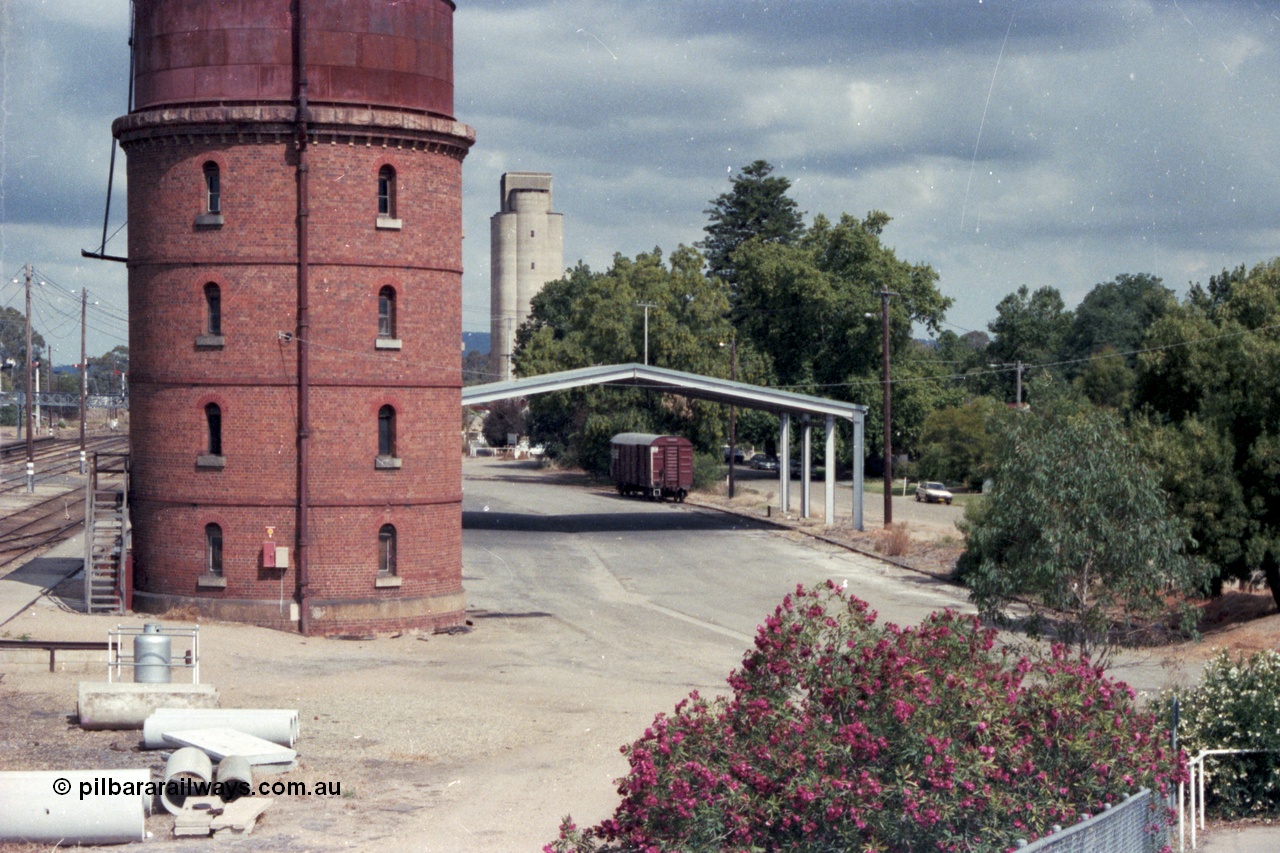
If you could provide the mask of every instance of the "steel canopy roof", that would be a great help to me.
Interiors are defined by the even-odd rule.
[[[632,363],[581,368],[502,382],[471,386],[462,388],[462,405],[474,405],[591,385],[619,385],[644,388],[770,412],[842,417],[855,422],[861,422],[867,409],[862,405],[663,368]]]

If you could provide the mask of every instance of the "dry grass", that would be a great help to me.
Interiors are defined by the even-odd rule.
[[[201,614],[198,608],[193,605],[186,605],[179,607],[171,608],[159,615],[158,619],[170,622],[197,622],[201,621]]]
[[[911,550],[912,540],[907,522],[898,522],[875,534],[874,541],[876,550],[888,556],[897,557],[906,557]]]

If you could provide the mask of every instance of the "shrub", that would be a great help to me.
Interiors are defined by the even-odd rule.
[[[912,539],[907,522],[899,522],[892,525],[877,538],[877,550],[889,556],[899,557],[908,555]]]
[[[543,849],[552,853],[597,851],[1002,850],[1094,812],[1144,785],[1165,794],[1186,773],[1181,755],[1172,755],[1154,717],[1135,708],[1132,691],[1058,645],[1047,656],[1031,659],[994,647],[995,632],[950,611],[932,616],[915,629],[878,624],[866,604],[828,583],[824,588],[797,588],[758,629],[755,645],[728,679],[733,695],[708,701],[694,692],[669,715],[659,715],[641,738],[623,749],[632,769],[618,784],[622,800],[612,819],[582,831],[566,818],[560,838]],[[1162,827],[1170,818],[1166,809],[1151,822]]]
[[[709,489],[718,483],[723,477],[723,467],[714,454],[700,451],[694,454],[693,463],[693,488],[700,490]]]
[[[1179,695],[1180,712],[1179,743],[1190,756],[1204,749],[1243,749],[1280,750],[1280,655],[1271,650],[1234,658],[1224,649],[1208,662],[1198,686]],[[1251,755],[1227,755],[1210,759],[1205,791],[1207,809],[1220,817],[1229,818],[1280,813],[1280,752]],[[1158,710],[1167,720],[1174,692],[1163,696]]]
[[[1032,627],[1052,624],[1059,638],[1076,645],[1081,652],[1109,654],[1123,635],[1167,611],[1167,594],[1199,590],[1211,567],[1187,553],[1192,544],[1185,523],[1170,512],[1157,477],[1134,447],[1123,423],[1112,413],[1060,403],[1007,420],[996,451],[993,492],[979,506],[965,512],[966,552],[962,558],[961,575],[982,615],[1001,621],[1015,602],[1032,610]]]

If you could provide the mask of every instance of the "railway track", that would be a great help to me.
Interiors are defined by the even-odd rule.
[[[45,548],[73,536],[84,524],[84,494],[80,489],[53,496],[6,516],[0,524],[0,573],[4,573]]]
[[[66,475],[79,473],[79,439],[37,439],[34,449],[35,483],[39,485]],[[26,447],[25,442],[7,444],[0,447],[0,459],[3,463],[3,480],[0,484],[0,496],[26,489]],[[87,437],[85,450],[89,453],[123,453],[128,451],[128,437],[119,435]]]
[[[26,496],[26,442],[0,446],[0,458],[3,462],[4,479],[0,486],[0,511],[0,576],[4,575],[50,547],[74,535],[83,528],[85,510],[84,480],[79,477],[79,443],[77,439],[41,439],[35,447],[36,484],[43,487],[44,496]],[[88,438],[85,449],[90,453],[125,453],[128,448],[128,436],[113,435]],[[46,494],[49,487],[57,490],[53,495]]]

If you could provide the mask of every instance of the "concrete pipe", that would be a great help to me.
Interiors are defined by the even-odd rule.
[[[170,747],[163,737],[166,732],[211,728],[230,728],[292,749],[299,733],[299,719],[297,710],[271,709],[210,709],[190,708],[182,709],[160,708],[148,717],[143,723],[143,740],[145,749],[161,749]]]
[[[191,747],[185,747],[175,751],[170,757],[166,764],[161,795],[162,804],[168,812],[175,815],[181,812],[184,803],[189,796],[206,796],[212,791],[213,771],[212,764],[208,756],[201,750]]]
[[[247,759],[241,756],[232,755],[222,759],[217,766],[215,775],[217,786],[217,792],[224,802],[232,802],[242,796],[246,796],[250,793],[252,784],[252,772],[251,767]]]
[[[0,842],[19,842],[78,845],[130,843],[145,840],[145,822],[156,786],[148,769],[123,770],[23,771],[0,772]]]

